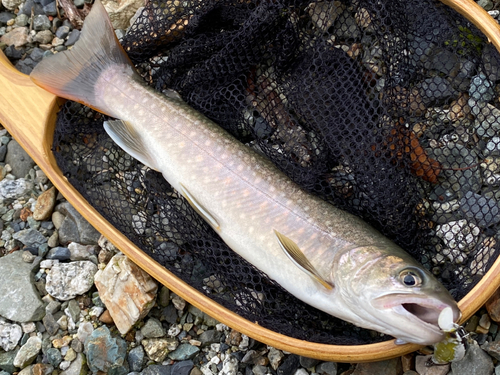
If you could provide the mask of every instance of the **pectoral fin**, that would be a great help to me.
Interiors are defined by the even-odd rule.
[[[159,171],[143,143],[140,135],[135,130],[131,124],[125,121],[119,120],[104,121],[104,129],[116,144],[126,152],[139,161],[150,168]]]
[[[198,214],[202,216],[212,227],[218,230],[220,229],[220,226],[216,219],[198,202],[196,200],[192,194],[186,189],[184,185],[180,184],[181,188],[181,192],[188,202],[195,210]]]
[[[315,280],[317,281],[327,289],[331,291],[334,287],[319,274],[319,273],[305,256],[296,243],[284,235],[275,230],[274,232],[282,249],[294,264]]]

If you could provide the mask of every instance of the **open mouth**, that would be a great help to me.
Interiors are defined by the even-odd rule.
[[[424,306],[419,304],[413,303],[404,303],[400,305],[407,311],[421,320],[427,323],[437,326],[438,322],[439,316],[442,310],[434,306]]]

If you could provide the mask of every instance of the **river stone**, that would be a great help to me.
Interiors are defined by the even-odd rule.
[[[45,305],[34,285],[33,272],[37,267],[37,262],[31,263],[27,263],[22,260],[22,251],[16,251],[12,253],[0,258],[0,296],[0,315],[15,322],[28,322],[41,320],[45,314]]]
[[[4,321],[0,321],[0,346],[6,351],[10,351],[14,349],[18,343],[21,338],[23,334],[21,326],[15,324],[11,324]]]
[[[84,346],[89,368],[93,372],[102,371],[107,373],[114,368],[123,366],[126,357],[127,345],[125,341],[119,337],[113,338],[109,330],[106,326],[102,326],[93,331],[91,335],[87,339]]]
[[[142,370],[145,356],[144,348],[140,345],[130,350],[127,356],[127,360],[129,365],[130,371],[135,371],[139,372]]]
[[[130,25],[131,19],[135,14],[139,8],[144,6],[144,0],[123,0],[119,2],[112,0],[103,0],[102,3],[108,13],[112,23],[114,29],[127,29]]]
[[[140,330],[142,334],[143,334],[145,338],[154,338],[161,337],[165,335],[165,331],[160,321],[154,318],[150,318]]]
[[[60,244],[66,244],[70,242],[76,242],[85,245],[96,245],[100,237],[100,233],[95,229],[83,217],[69,202],[63,202],[56,207],[56,210],[66,217],[59,229]],[[68,226],[67,220],[73,222],[77,229],[78,234],[78,238],[75,239],[65,238],[65,222]]]
[[[7,152],[5,162],[12,167],[12,174],[18,178],[24,178],[34,166],[35,163],[23,148],[19,144],[16,140],[11,140],[7,146]],[[27,28],[18,28],[21,29],[26,29],[26,36],[27,34]]]
[[[70,252],[70,259],[74,261],[77,260],[89,260],[91,256],[91,255],[95,255],[96,249],[97,248],[93,245],[82,245],[75,242],[73,242],[68,245],[68,248]]]
[[[60,375],[84,375],[88,373],[87,361],[85,357],[82,353],[77,353],[76,358],[67,369],[61,372],[60,371]]]
[[[95,283],[102,301],[106,306],[118,330],[123,334],[127,333],[134,324],[140,319],[144,318],[155,303],[157,288],[157,284],[150,276],[131,261],[124,254],[116,254],[109,262],[107,266],[103,270],[99,270],[95,276]]]
[[[1,2],[4,7],[9,10],[14,10],[24,1],[20,0],[2,0]]]
[[[172,375],[172,366],[160,365],[150,365],[141,372],[141,375]],[[176,375],[178,374],[173,374]]]
[[[491,375],[493,372],[494,367],[492,358],[487,355],[477,344],[474,343],[469,346],[463,359],[459,361],[452,362],[451,367],[453,375],[468,375],[472,374]]]
[[[401,362],[399,358],[394,358],[392,359],[386,360],[378,362],[360,363],[356,365],[356,368],[352,374],[353,375],[399,375],[402,371],[402,367]]]
[[[141,341],[142,346],[150,359],[154,361],[159,363],[163,362],[170,351],[175,350],[178,346],[178,342],[176,338],[166,337],[168,338],[159,338],[145,339]]]
[[[51,215],[56,202],[56,195],[57,193],[55,187],[51,187],[51,188],[42,193],[38,198],[35,207],[33,214],[33,218],[36,220],[41,221],[48,219]]]
[[[33,184],[29,181],[28,181],[23,178],[18,179],[14,180],[3,179],[5,180],[0,181],[0,198],[5,199],[15,199],[22,198],[29,194],[29,193],[33,188]]]
[[[89,261],[77,261],[75,262],[54,264],[47,275],[46,286],[47,292],[53,297],[63,301],[72,299],[87,292],[93,286],[94,276],[97,271],[97,266],[93,263]]]
[[[28,247],[37,247],[47,242],[47,239],[39,232],[35,229],[31,228],[29,229],[25,229],[20,231],[13,234],[14,239],[19,241]]]
[[[55,367],[58,367],[59,365],[62,361],[62,356],[60,350],[56,348],[50,347],[52,348],[47,349],[46,353],[47,359],[50,364]]]
[[[194,357],[200,350],[201,349],[197,347],[187,343],[182,343],[173,351],[169,353],[168,352],[168,357],[173,360],[180,361],[182,361],[190,359]]]
[[[0,369],[5,371],[9,373],[10,374],[15,373],[16,369],[13,363],[15,358],[16,357],[19,350],[18,348],[17,350],[6,352],[0,352]]]
[[[42,346],[42,341],[40,337],[36,336],[31,336],[27,341],[20,349],[15,358],[13,364],[17,367],[22,369],[29,365],[34,361],[38,354],[41,350]]]

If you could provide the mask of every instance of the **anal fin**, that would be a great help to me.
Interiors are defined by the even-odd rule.
[[[319,273],[306,257],[295,242],[286,236],[275,230],[274,232],[282,249],[292,262],[299,268],[327,289],[332,291],[333,286],[319,274]]]
[[[216,219],[201,205],[187,189],[181,182],[180,189],[182,194],[199,215],[203,217],[211,226],[217,230],[220,230],[220,226]]]
[[[158,171],[157,167],[142,141],[142,137],[137,133],[132,125],[128,122],[120,120],[110,120],[104,122],[104,129],[116,144],[126,152],[139,161],[150,168]]]

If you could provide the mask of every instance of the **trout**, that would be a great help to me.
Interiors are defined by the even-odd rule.
[[[191,108],[173,91],[164,95],[147,86],[138,74],[116,38],[109,18],[102,4],[97,0],[84,23],[80,38],[73,48],[42,60],[30,75],[36,84],[56,95],[82,103],[116,119],[105,123],[105,130],[121,148],[147,166],[161,173],[172,186],[179,191],[231,249],[268,275],[294,296],[316,308],[361,327],[375,330],[396,337],[398,343],[434,344],[445,336],[437,321],[441,313],[448,306],[452,311],[453,321],[459,320],[461,314],[454,299],[432,274],[399,247],[360,219],[304,191],[264,157],[238,141],[202,114]]]

